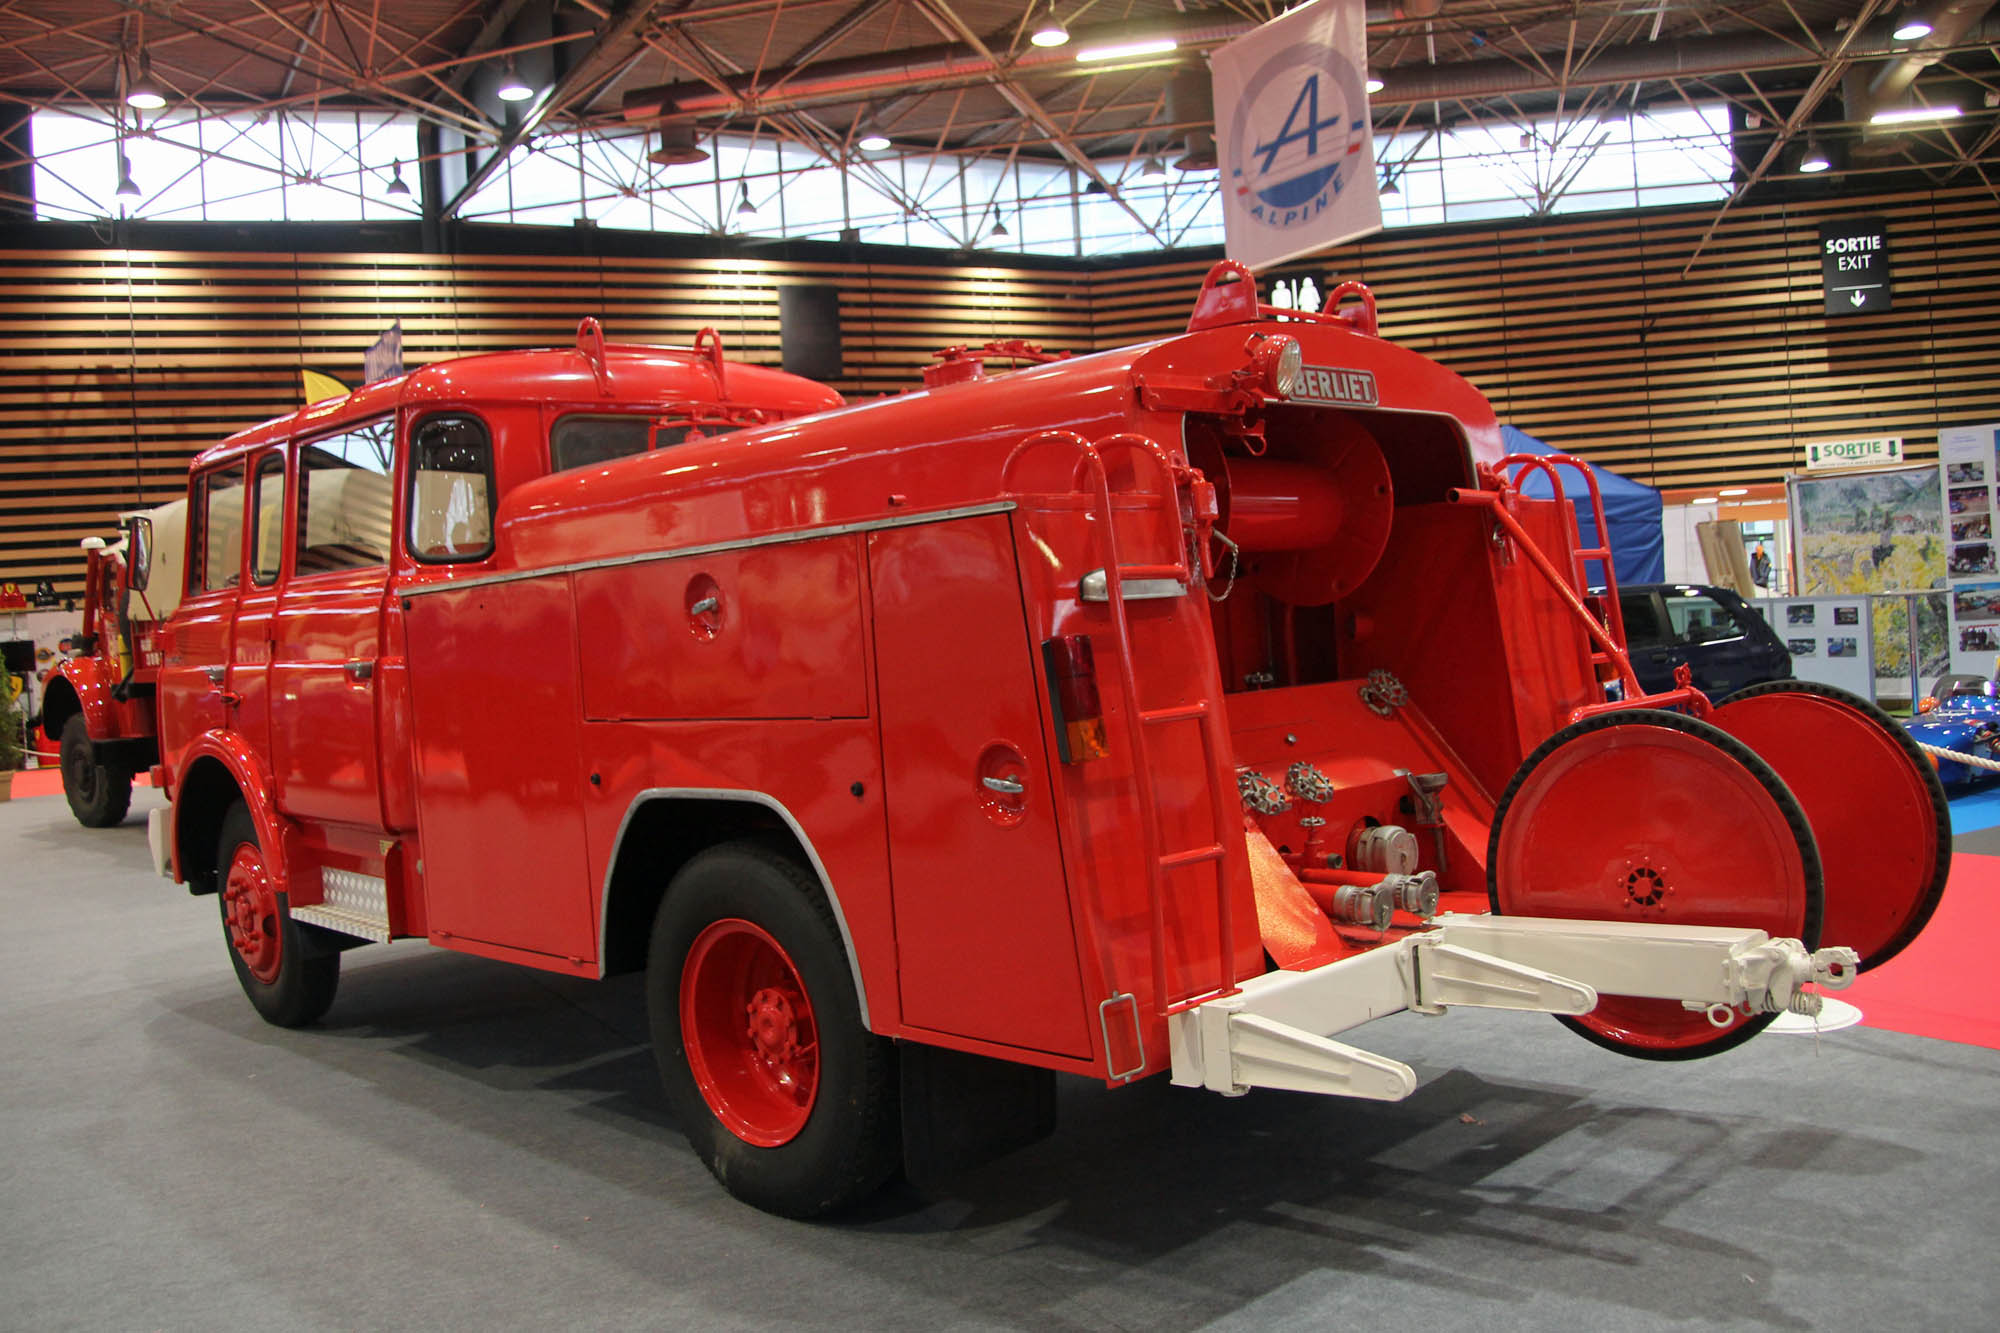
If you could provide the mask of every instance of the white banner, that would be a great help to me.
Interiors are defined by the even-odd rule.
[[[1219,48],[1211,57],[1227,256],[1255,269],[1271,265],[1379,230],[1382,224],[1366,92],[1365,0],[1315,0]]]

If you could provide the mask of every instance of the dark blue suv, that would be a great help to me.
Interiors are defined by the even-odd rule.
[[[1792,664],[1787,647],[1759,613],[1733,591],[1704,585],[1648,584],[1620,587],[1619,595],[1632,667],[1642,687],[1650,692],[1671,689],[1675,667],[1684,663],[1690,667],[1694,685],[1716,701],[1750,685],[1793,677]]]

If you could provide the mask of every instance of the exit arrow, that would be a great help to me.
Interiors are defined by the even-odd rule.
[[[1866,296],[1864,290],[1856,289],[1850,294],[1850,301],[1853,306],[1859,307],[1865,304],[1866,300]]]

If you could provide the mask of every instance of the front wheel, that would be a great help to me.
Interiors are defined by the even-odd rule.
[[[115,826],[123,820],[129,809],[133,776],[119,766],[97,761],[84,716],[81,712],[72,714],[64,723],[59,738],[60,771],[66,799],[76,819],[85,827],[98,828]]]
[[[798,1219],[819,1216],[857,1201],[883,1184],[899,1162],[900,1142],[893,1048],[862,1025],[852,976],[831,910],[815,879],[799,862],[760,844],[742,841],[713,848],[694,858],[674,877],[652,930],[646,988],[652,1037],[667,1101],[698,1155],[730,1192],[756,1207]]]
[[[249,1000],[263,1018],[274,1025],[288,1028],[308,1025],[323,1016],[336,996],[340,959],[337,951],[312,949],[302,927],[291,918],[285,894],[277,892],[248,809],[240,801],[229,810],[222,823],[217,856],[221,916],[233,967]]]

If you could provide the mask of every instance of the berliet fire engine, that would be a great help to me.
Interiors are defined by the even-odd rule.
[[[1551,1013],[1597,1044],[1651,1059],[1719,1053],[1902,949],[1932,913],[1948,869],[1948,819],[1932,769],[1869,703],[1810,684],[1761,686],[1716,706],[1688,685],[1646,696],[1626,664],[1616,594],[1597,598],[1569,505],[1523,498],[1517,483],[1542,461],[1504,457],[1492,409],[1464,380],[1376,336],[1372,296],[1356,286],[1319,315],[1260,307],[1250,274],[1225,262],[1207,276],[1184,336],[987,375],[982,351],[953,349],[920,392],[849,407],[809,382],[725,360],[707,332],[691,351],[610,346],[587,320],[575,348],[449,360],[246,432],[201,455],[191,470],[185,598],[163,630],[158,678],[161,773],[173,800],[150,824],[159,865],[195,893],[218,893],[232,964],[256,1008],[277,1025],[310,1024],[330,1007],[343,949],[402,937],[582,977],[640,970],[670,1108],[724,1185],[762,1208],[811,1216],[860,1197],[902,1165],[919,1174],[997,1154],[1049,1131],[1056,1071],[1121,1083],[1156,1074],[1232,1096],[1257,1086],[1396,1100],[1415,1088],[1410,1067],[1341,1038],[1373,1017],[1471,1006]]]

